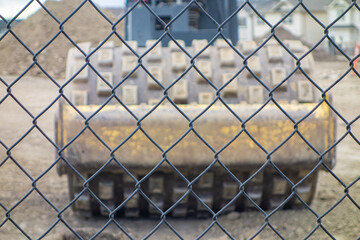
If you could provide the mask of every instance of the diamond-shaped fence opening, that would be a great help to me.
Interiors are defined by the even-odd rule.
[[[360,8],[357,0],[326,0],[318,1],[298,0],[231,0],[227,1],[193,0],[129,0],[110,7],[97,0],[32,1],[17,5],[9,2],[0,4],[0,95],[0,234],[3,239],[177,239],[359,239],[359,177],[360,121],[358,96],[360,92],[358,68],[359,50]]]

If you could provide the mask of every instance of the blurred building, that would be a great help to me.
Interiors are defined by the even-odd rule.
[[[343,16],[343,13],[349,8],[350,1],[340,0],[335,0],[327,7],[328,21],[329,24],[333,22],[334,20],[338,19],[336,23],[332,26],[330,31],[330,35],[338,45],[345,49],[349,49],[349,50],[353,49],[360,40],[360,12],[357,8],[353,7],[347,12]]]
[[[251,2],[256,10],[263,16],[269,24],[274,25],[280,21],[283,17],[287,16],[282,23],[278,25],[279,27],[295,37],[300,39],[307,44],[312,46],[319,42],[324,35],[324,29],[321,24],[326,26],[330,24],[345,12],[352,2],[349,0],[328,0],[302,1],[307,8],[300,6],[288,16],[286,15],[300,2],[297,0],[255,0]],[[329,30],[329,36],[338,44],[343,48],[350,51],[356,46],[356,42],[360,41],[360,11],[353,6],[349,11],[334,24]],[[238,15],[239,27],[239,40],[251,40],[262,39],[270,33],[271,29],[266,22],[262,19],[247,5]],[[324,43],[319,46],[321,48],[330,49],[331,47],[326,40]],[[307,11],[309,11],[322,23],[318,23]],[[244,0],[239,0],[239,7],[244,3]]]

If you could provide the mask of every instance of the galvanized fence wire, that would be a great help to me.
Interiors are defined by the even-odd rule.
[[[349,189],[360,180],[360,176],[347,186],[324,162],[324,156],[332,150],[348,135],[360,146],[360,140],[352,133],[352,125],[359,119],[360,115],[352,120],[346,120],[328,99],[329,92],[345,77],[353,72],[360,78],[360,73],[354,68],[354,63],[359,56],[350,57],[329,35],[330,28],[353,8],[360,10],[356,0],[352,0],[348,8],[329,25],[324,25],[307,7],[305,3],[301,0],[284,16],[276,24],[272,24],[255,8],[250,0],[245,1],[236,11],[222,22],[218,22],[210,15],[206,11],[197,0],[191,0],[177,16],[166,23],[158,16],[144,0],[135,1],[132,7],[127,10],[116,22],[111,21],[92,0],[84,0],[63,22],[58,19],[38,0],[32,0],[14,17],[10,21],[0,16],[3,21],[7,23],[7,31],[0,37],[0,41],[8,35],[13,36],[32,56],[33,63],[19,76],[9,84],[4,80],[0,78],[1,84],[5,85],[8,93],[0,100],[0,104],[10,97],[32,118],[32,125],[25,134],[9,147],[0,138],[0,144],[6,151],[6,158],[1,160],[0,167],[8,161],[15,163],[18,167],[32,182],[32,187],[12,208],[6,208],[0,201],[0,206],[6,213],[6,219],[0,223],[0,229],[6,222],[11,222],[26,238],[31,239],[30,235],[12,218],[12,213],[31,193],[36,192],[57,212],[57,220],[38,238],[41,239],[48,235],[57,224],[62,223],[78,238],[82,239],[75,229],[63,218],[63,214],[78,200],[83,193],[88,192],[108,213],[108,222],[90,239],[96,239],[112,222],[130,239],[134,239],[117,220],[114,215],[135,195],[139,194],[151,204],[160,214],[160,220],[158,224],[144,239],[149,238],[165,223],[179,239],[184,239],[168,221],[168,214],[183,200],[189,195],[193,196],[211,213],[212,222],[196,239],[202,238],[212,228],[217,226],[231,239],[235,239],[218,220],[218,216],[241,196],[246,197],[264,217],[264,223],[250,239],[254,239],[267,227],[271,228],[279,238],[285,239],[277,229],[270,223],[270,218],[292,198],[296,197],[317,218],[317,224],[307,235],[305,239],[309,238],[317,229],[322,229],[332,239],[336,239],[322,223],[322,219],[327,215],[347,197],[360,210],[359,205],[349,193]],[[211,20],[217,27],[217,33],[204,49],[194,55],[190,54],[175,38],[170,31],[172,25],[184,12],[188,11],[191,6],[195,6]],[[327,39],[349,62],[349,68],[344,74],[326,89],[321,88],[302,68],[302,60]],[[324,31],[324,35],[313,47],[300,57],[296,56],[281,40],[276,33],[278,26],[282,23],[295,11],[302,7]],[[316,106],[306,115],[299,120],[293,119],[274,98],[274,92],[284,84],[296,71],[300,71],[315,87],[321,94],[321,98]],[[218,88],[205,76],[195,64],[198,56],[212,45],[220,38],[224,40],[243,61],[243,67],[226,83]],[[296,62],[296,68],[281,82],[274,88],[269,87],[263,80],[256,75],[248,65],[248,60],[267,44],[271,39],[275,39]],[[114,35],[139,59],[136,67],[116,85],[112,86],[90,62],[90,58]],[[58,32],[37,52],[33,52],[16,34],[12,29],[12,24],[31,4],[37,2],[59,26]],[[226,37],[222,31],[223,27],[241,11],[246,7],[250,7],[255,14],[271,29],[271,33],[256,49],[247,56],[240,52]],[[143,64],[142,60],[151,51],[167,36],[187,55],[190,64],[184,72],[167,87],[155,78]],[[163,33],[156,43],[142,54],[133,49],[117,31],[120,22],[124,22],[130,13],[139,5],[143,5],[162,24],[164,29]],[[65,32],[64,26],[87,2],[107,21],[112,31],[95,49],[87,53]],[[249,71],[268,93],[268,97],[261,107],[246,119],[242,119],[227,103],[222,96],[222,90],[232,82],[242,71]],[[169,95],[170,91],[191,69],[195,69],[207,82],[213,89],[217,96],[200,114],[193,118],[188,117],[172,99]],[[68,40],[85,58],[83,66],[61,86],[38,62],[38,56],[61,35],[65,36]],[[117,96],[116,91],[137,69],[142,69],[162,88],[163,97],[145,116],[138,116]],[[65,94],[64,90],[87,66],[110,87],[112,94],[91,116],[86,117]],[[311,176],[321,167],[325,168],[344,188],[344,195],[327,211],[320,216],[297,194],[297,187]],[[327,105],[346,126],[346,132],[341,136],[324,152],[320,152],[303,136],[298,126],[323,104]],[[233,180],[239,184],[239,192],[229,203],[218,212],[214,212],[210,207],[206,205],[193,189],[193,184],[216,164],[222,166]],[[33,178],[12,155],[12,150],[35,128],[58,150],[58,157],[39,177]],[[12,88],[36,65],[58,89],[59,94],[47,107],[37,115],[33,115],[12,93]],[[269,104],[274,104],[293,124],[293,132],[275,148],[271,151],[266,150],[251,134],[245,126]],[[272,157],[293,135],[298,135],[318,157],[318,163],[301,181],[294,183],[273,163]],[[242,129],[226,144],[221,149],[217,150],[206,141],[194,127],[194,123],[210,109],[217,102],[221,102],[238,121]],[[111,100],[115,100],[126,109],[137,122],[137,126],[130,135],[114,148],[110,147],[91,126],[91,120],[103,109],[108,105]],[[159,106],[167,100],[182,116],[188,122],[189,128],[169,148],[163,148],[143,129],[142,122]],[[219,155],[242,134],[246,134],[266,155],[266,161],[254,174],[244,181],[240,181],[222,162]],[[37,182],[61,161],[65,162],[70,169],[83,181],[83,190],[62,209],[57,208],[37,187]],[[253,179],[268,166],[273,167],[291,186],[291,194],[277,207],[270,212],[266,212],[252,200],[245,190],[245,185]],[[207,168],[191,181],[184,176],[168,159],[168,153],[192,131],[213,153],[214,158]],[[142,179],[137,179],[115,156],[115,152],[138,132],[143,133],[162,154],[162,160],[149,172]],[[83,118],[85,124],[72,140],[62,147],[58,146],[39,126],[37,122],[50,108],[54,108],[61,98]],[[135,184],[135,191],[117,207],[112,210],[89,188],[89,183],[103,171],[109,164],[114,162],[132,178]],[[168,164],[187,185],[187,191],[171,208],[164,210],[160,209],[146,194],[140,186],[163,164]],[[64,155],[65,150],[88,129],[110,153],[107,162],[88,179],[84,176],[68,161]]]

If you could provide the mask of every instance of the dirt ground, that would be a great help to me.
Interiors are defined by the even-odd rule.
[[[6,75],[21,75],[33,62],[34,54],[38,62],[41,66],[47,72],[55,79],[60,79],[65,78],[66,56],[69,49],[75,46],[70,42],[72,41],[78,44],[82,42],[91,42],[95,47],[102,41],[112,32],[112,24],[108,21],[98,12],[94,8],[89,2],[85,3],[82,7],[67,20],[70,14],[73,13],[82,2],[81,0],[64,0],[60,1],[47,1],[45,4],[46,9],[53,14],[54,19],[42,8],[34,14],[14,27],[11,28],[13,33],[8,33],[0,42],[0,59],[6,59],[6,61],[2,61],[0,65],[0,72]],[[108,10],[100,9],[113,24],[117,21],[118,17]],[[39,68],[33,68],[26,74],[36,77],[43,75]],[[123,22],[119,22],[116,26],[116,32],[122,35],[124,26]],[[113,36],[109,39],[117,44],[121,44],[117,37]],[[27,46],[28,50],[12,35],[14,34]],[[59,30],[60,24],[56,21],[63,22],[62,27],[66,35]],[[50,42],[47,48],[42,48]],[[36,2],[31,5],[38,5]]]
[[[69,209],[59,213],[69,202],[66,176],[59,177],[53,164],[55,160],[55,147],[44,135],[48,136],[52,142],[54,138],[54,115],[56,104],[44,112],[47,106],[55,100],[58,95],[58,87],[48,79],[25,76],[11,88],[12,97],[7,97],[0,105],[0,140],[2,144],[0,150],[0,239],[55,239],[61,239],[62,235],[71,233],[67,226],[93,234],[104,226],[107,222],[106,218],[83,219],[78,217]],[[360,239],[360,209],[343,194],[347,193],[360,206],[360,181],[354,181],[360,177],[360,146],[348,135],[337,145],[337,164],[333,171],[337,178],[326,172],[320,173],[315,200],[311,206],[312,210],[281,210],[271,216],[269,223],[286,239],[304,239],[312,230],[317,229],[308,239],[331,239],[324,229],[336,239],[341,240]],[[335,107],[349,122],[359,115],[360,105],[360,79],[350,74],[331,90]],[[254,211],[229,214],[218,218],[218,222],[236,239],[248,239],[260,229],[265,222],[263,214]],[[195,239],[212,223],[211,219],[200,220],[196,219],[168,219],[171,226],[185,239]],[[329,86],[347,69],[347,62],[319,62],[314,80],[324,89]],[[147,219],[129,220],[122,218],[116,220],[135,239],[143,238],[161,221]],[[127,239],[112,222],[97,239]],[[149,239],[179,239],[165,224],[162,225]],[[202,239],[229,239],[218,226],[214,225]],[[281,239],[267,226],[256,239]],[[337,131],[339,140],[346,132],[346,124],[339,118]],[[355,122],[351,128],[354,135],[360,140],[360,123]],[[6,86],[0,82],[0,100],[6,95]],[[10,84],[15,78],[6,76],[3,80]],[[16,101],[20,102],[29,112],[25,112]],[[25,137],[18,141],[25,133]],[[27,238],[21,231],[25,231]],[[350,188],[344,188],[352,184]]]

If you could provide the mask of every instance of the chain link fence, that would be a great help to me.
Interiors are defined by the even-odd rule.
[[[205,239],[219,238],[230,239],[359,239],[359,158],[359,108],[354,107],[347,114],[345,105],[356,106],[357,98],[341,101],[341,96],[351,95],[348,88],[339,98],[336,89],[344,82],[352,81],[358,84],[360,76],[356,66],[360,53],[353,54],[331,35],[331,29],[352,11],[358,17],[360,8],[356,0],[341,2],[347,6],[327,25],[316,13],[309,10],[310,1],[295,1],[279,20],[267,19],[252,0],[238,2],[236,9],[220,21],[209,13],[205,1],[196,0],[180,1],[183,7],[170,19],[159,16],[153,8],[155,4],[145,0],[131,1],[127,10],[114,20],[91,0],[80,1],[62,20],[40,1],[29,1],[12,20],[0,15],[7,27],[0,37],[0,43],[11,37],[32,59],[16,77],[0,76],[1,148],[0,171],[4,172],[0,182],[0,234],[6,239]],[[54,34],[36,52],[20,37],[13,22],[33,4],[39,5],[56,27]],[[85,6],[103,19],[108,33],[98,44],[81,43],[66,32],[68,24]],[[135,10],[140,8],[151,13],[161,34],[143,47],[126,40],[120,29]],[[173,35],[172,26],[181,20],[181,16],[195,10],[214,25],[215,32],[209,41],[197,40],[190,46]],[[284,24],[300,9],[322,29],[322,37],[309,48],[297,40],[286,40],[278,33]],[[227,25],[245,11],[251,11],[269,30],[262,40],[232,42],[224,32]],[[340,74],[328,77],[326,84],[318,78],[321,64],[314,61],[311,55],[327,42],[341,59],[342,70]],[[39,58],[61,38],[65,40],[70,48],[63,49],[67,53],[65,81],[61,79]],[[341,230],[325,221],[346,202],[346,225],[350,230],[339,237]],[[333,169],[336,147],[338,162],[355,157],[350,168],[340,175]],[[44,157],[49,149],[56,151],[56,157],[40,164],[33,159]],[[338,190],[324,193],[322,180],[335,183]],[[27,78],[35,67],[46,80]],[[292,233],[294,229],[284,227],[290,221],[296,229],[306,224],[306,231]],[[53,120],[55,115],[55,129],[43,123],[47,115]],[[48,97],[41,89],[50,89],[54,94]],[[343,157],[349,146],[353,146],[351,153]],[[162,46],[161,41],[169,41],[169,46]],[[336,197],[323,204],[331,194]],[[288,1],[279,1],[288,7]],[[314,193],[317,184],[319,193]],[[20,91],[21,84],[26,90]],[[115,39],[119,44],[111,43]]]

